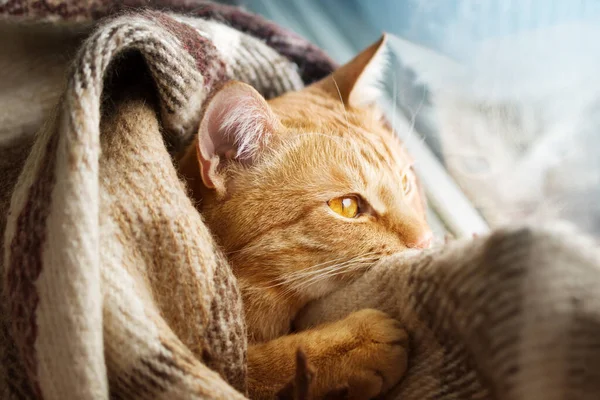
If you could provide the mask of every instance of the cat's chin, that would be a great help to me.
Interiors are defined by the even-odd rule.
[[[305,296],[303,297],[304,303],[312,301],[325,296],[337,290],[344,285],[345,279],[327,279],[311,285]]]
[[[293,330],[292,323],[298,313],[313,301],[326,296],[347,284],[350,280],[337,278],[324,280],[311,285],[302,291],[294,293],[287,287],[283,286],[276,288],[265,288],[261,290],[254,286],[245,290],[242,284],[242,293],[245,310],[249,341],[252,343],[268,341],[289,333]]]

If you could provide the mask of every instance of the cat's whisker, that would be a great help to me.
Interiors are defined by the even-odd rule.
[[[323,273],[323,271],[328,271],[336,268],[341,264],[337,264],[338,261],[333,261],[331,265],[321,268],[317,270],[309,271],[298,271],[291,273],[279,278],[281,280],[282,280],[286,283],[290,284],[310,277],[316,275]]]
[[[333,264],[345,259],[347,259],[347,257],[338,257],[340,258],[325,261],[325,262],[318,263],[306,268],[304,268],[298,271],[293,272],[289,275],[298,275],[303,274],[309,271],[311,271],[324,266],[328,264]]]
[[[397,104],[397,76],[394,72],[393,75],[393,80],[392,101],[392,106],[393,104],[392,113],[392,121],[391,125],[392,129],[392,132],[397,135],[396,124]]]
[[[378,262],[379,258],[370,258],[372,259],[358,260],[354,260],[349,264],[339,265],[337,270],[315,276],[308,280],[296,282],[286,288],[276,296],[276,299],[282,301],[295,294],[299,294],[304,292],[312,286],[332,277],[360,269],[366,270]]]
[[[343,107],[345,120],[346,120],[347,130],[349,134],[350,132],[350,126],[348,118],[348,114],[345,103],[344,103],[339,86],[333,75],[331,75],[333,81],[336,87],[337,92]]]
[[[377,254],[376,252],[370,252],[352,258],[341,263],[327,266],[324,267],[322,266],[328,263],[321,263],[305,269],[291,273],[287,275],[288,280],[295,280],[302,279],[316,275],[326,273],[329,271],[335,270],[338,268],[342,267],[347,263],[353,262],[357,259],[365,258]],[[340,259],[331,261],[335,263]]]
[[[289,280],[289,277],[280,277],[278,283],[268,287],[287,286],[278,295],[275,299],[283,300],[295,293],[299,293],[308,286],[315,284],[330,277],[355,270],[357,265],[362,266],[366,263],[370,263],[372,264],[378,260],[380,256],[373,256],[376,252],[372,252],[354,257],[344,262],[332,265],[324,269],[320,269],[310,276],[298,275]]]
[[[303,270],[301,271],[296,271],[283,276],[277,277],[274,281],[278,282],[264,287],[266,289],[284,285],[287,284],[292,283],[297,280],[303,279],[306,276],[302,273],[307,272]],[[331,268],[330,266],[324,267],[322,266],[329,264],[334,264],[341,260],[345,258],[340,258],[332,260],[329,260],[325,262],[317,264],[308,268],[315,268],[322,267],[322,269]],[[312,273],[320,273],[321,269],[312,271]],[[305,274],[308,275],[308,273]]]
[[[314,280],[318,280],[325,276],[337,273],[339,271],[343,271],[348,269],[351,264],[360,261],[350,261],[335,265],[334,267],[327,270],[315,271],[317,272],[311,275],[302,276],[298,279],[294,279],[293,283],[305,283],[310,282]]]
[[[346,263],[335,264],[331,266],[327,269],[323,269],[314,271],[310,274],[295,275],[291,277],[287,276],[283,278],[281,285],[289,285],[291,288],[295,285],[302,284],[306,282],[324,275],[330,274],[345,268],[348,262],[344,262]]]
[[[416,122],[417,115],[418,115],[422,108],[425,100],[425,88],[423,87],[422,91],[422,95],[418,105],[417,106],[416,110],[414,110],[414,113],[409,107],[409,109],[411,116],[411,121],[409,126],[409,130],[407,134],[408,140],[407,138],[407,143],[414,135],[412,135]]]
[[[357,258],[361,258],[374,255],[378,253],[374,251],[370,252],[369,252],[358,255],[349,259],[345,257],[341,257],[337,259],[333,260],[330,260],[322,263],[316,264],[310,267],[305,268],[299,271],[297,271],[291,274],[302,274],[308,271],[313,270],[321,266],[332,262],[336,262],[340,260],[346,259],[346,262]]]
[[[350,272],[352,272],[356,270],[365,269],[375,264],[378,259],[369,259],[365,260],[361,260],[345,266],[346,267],[341,270],[335,272],[323,275],[323,279],[331,278],[332,277]]]
[[[361,263],[367,262],[374,261],[379,259],[379,257],[356,257],[343,263],[335,265],[335,268],[332,268],[326,271],[318,271],[319,273],[313,276],[306,280],[302,281],[303,284],[309,283],[323,279],[329,276],[336,275],[339,271],[339,273],[343,273],[351,270],[354,265]]]
[[[361,256],[355,257],[343,263],[338,264],[333,268],[329,268],[328,270],[324,271],[322,275],[326,275],[328,274],[337,272],[338,270],[351,268],[354,264],[361,263],[366,261],[375,260],[379,259],[381,257],[372,255],[370,256]]]
[[[315,276],[308,280],[300,282],[300,284],[295,286],[294,290],[299,292],[308,287],[312,286],[325,280],[333,277],[351,272],[358,269],[367,269],[379,260],[375,258],[369,258],[371,259],[357,260],[349,264],[347,264],[335,271]]]
[[[276,282],[267,286],[262,286],[266,289],[285,285],[315,275],[325,273],[328,271],[342,267],[347,263],[351,262],[358,258],[371,256],[378,253],[376,252],[368,252],[355,257],[340,263],[339,262],[347,257],[342,257],[316,264],[299,271],[295,271],[284,276],[278,277],[271,282],[275,281]]]

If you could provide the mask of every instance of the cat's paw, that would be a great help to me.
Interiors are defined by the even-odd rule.
[[[327,345],[328,351],[321,354],[321,360],[316,360],[316,389],[322,394],[332,390],[337,390],[341,387],[347,387],[347,399],[367,400],[384,394],[399,382],[406,372],[408,351],[408,335],[401,327],[398,321],[379,311],[370,309],[366,309],[351,314],[344,319],[329,326],[330,341]]]

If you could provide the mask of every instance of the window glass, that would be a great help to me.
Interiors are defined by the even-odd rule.
[[[338,61],[343,62],[378,38],[382,31],[390,32],[391,66],[386,85],[392,108],[402,120],[398,134],[406,141],[420,139],[477,212],[492,226],[525,221],[537,222],[557,218],[569,219],[587,231],[600,237],[600,74],[600,2],[568,0],[428,0],[323,0],[246,0],[245,6],[297,32],[322,47]],[[437,204],[451,218],[454,204],[443,204],[443,193],[434,194],[436,182],[429,182],[428,191],[438,198]],[[456,209],[453,217],[459,225],[464,212]],[[419,165],[425,174],[431,165]]]

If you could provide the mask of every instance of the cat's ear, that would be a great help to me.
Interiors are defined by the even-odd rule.
[[[238,162],[250,165],[258,156],[261,149],[270,135],[277,129],[279,122],[264,98],[252,87],[244,83],[234,81],[226,84],[210,99],[204,113],[198,132],[196,151],[203,183],[206,187],[215,189],[220,192],[225,190],[224,178],[221,173],[223,165],[229,162]]]
[[[331,74],[322,80],[314,84],[337,98],[341,98],[345,105],[351,107],[358,107],[368,105],[375,102],[382,92],[382,81],[384,77],[387,64],[386,49],[387,36],[385,33],[379,40],[364,50],[350,61],[337,69]]]

